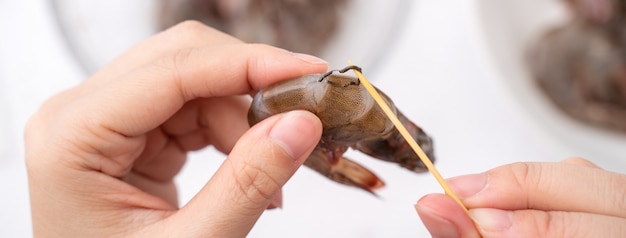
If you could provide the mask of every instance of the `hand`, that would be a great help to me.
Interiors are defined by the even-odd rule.
[[[496,168],[481,174],[467,175],[449,179],[449,184],[468,208],[476,226],[460,207],[450,198],[441,194],[427,195],[418,201],[416,209],[422,220],[434,237],[479,237],[479,232],[484,237],[626,237],[626,175],[603,170],[590,162],[576,157],[557,163],[516,163]]]
[[[247,234],[265,208],[280,205],[281,199],[280,189],[309,155],[321,137],[321,123],[312,113],[297,111],[274,116],[249,129],[246,116],[250,98],[246,95],[276,82],[306,74],[325,72],[328,64],[316,58],[263,45],[250,45],[195,22],[186,22],[150,38],[131,49],[83,83],[49,99],[29,121],[25,132],[26,154],[34,232],[36,236],[73,237],[113,236],[218,237],[241,237]],[[185,162],[187,152],[211,145],[229,155],[204,188],[186,205],[179,210],[175,185],[173,179]]]

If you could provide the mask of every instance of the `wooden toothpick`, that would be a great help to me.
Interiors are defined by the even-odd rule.
[[[353,69],[353,70],[362,84],[392,122],[396,128],[432,174],[444,190],[446,195],[450,197],[463,208],[469,217],[469,211],[454,192],[451,189],[445,180],[434,166],[426,154],[393,112],[370,82],[364,77],[360,71]],[[353,66],[352,62],[348,61],[349,65]]]

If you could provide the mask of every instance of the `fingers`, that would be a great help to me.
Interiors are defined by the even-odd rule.
[[[449,179],[449,184],[470,210],[470,215],[483,237],[624,237],[626,232],[626,179],[624,175],[602,170],[592,163],[581,158],[572,158],[559,163],[519,163],[503,166],[481,174],[468,175]],[[434,237],[475,237],[477,228],[472,227],[470,219],[452,199],[442,194],[425,195],[416,205],[416,209],[422,220]]]
[[[429,231],[433,238],[443,238],[448,237],[453,238],[460,237],[465,238],[480,237],[471,219],[466,215],[464,210],[453,200],[448,196],[441,194],[430,194],[419,200],[415,206],[415,208],[422,221]]]
[[[183,221],[190,224],[181,224],[185,227],[190,227],[189,232],[201,237],[241,237],[245,236],[262,213],[272,202],[276,202],[280,189],[293,174],[308,156],[316,145],[321,135],[321,121],[311,113],[303,111],[294,111],[268,118],[253,127],[242,136],[228,157],[216,173],[202,190],[184,207],[177,213],[172,221]]]
[[[166,57],[182,49],[191,49],[205,47],[214,45],[235,44],[241,44],[241,41],[231,36],[195,21],[186,21],[157,34],[139,43],[128,50],[97,72],[91,77],[76,88],[62,93],[47,101],[45,108],[55,108],[72,101],[79,96],[87,94],[93,90],[113,81],[118,81],[122,79],[119,76],[143,66],[148,65],[156,60]]]
[[[197,98],[218,97],[247,93],[278,81],[300,76],[304,74],[324,72],[328,65],[319,59],[264,45],[246,45],[231,37],[195,22],[187,22],[158,35],[138,45],[82,85],[51,98],[30,121],[25,134],[29,144],[44,147],[62,147],[64,151],[72,151],[71,156],[63,156],[73,160],[79,159],[79,166],[100,171],[116,177],[121,177],[129,171],[134,159],[144,152],[158,153],[165,150],[175,154],[186,149],[200,148],[204,143],[185,143],[179,148],[172,141],[160,140],[162,148],[146,142],[144,135],[160,125],[173,115],[187,102]],[[228,151],[243,131],[236,130],[217,147],[224,151]],[[202,134],[192,134],[178,137],[188,142],[207,136]],[[49,135],[38,137],[28,136],[34,133]],[[227,128],[232,121],[216,128]],[[101,155],[112,160],[100,160]],[[146,145],[153,146],[144,151]],[[86,162],[81,158],[91,158]],[[210,115],[214,119],[220,116]]]
[[[565,163],[515,163],[490,170],[483,174],[468,175],[450,179],[450,186],[457,192],[464,204],[470,208],[487,207],[509,210],[522,210],[529,209],[594,213],[609,216],[626,217],[626,175],[619,174],[591,167]]]
[[[624,237],[626,233],[626,219],[616,217],[587,213],[556,211],[522,210],[513,211],[490,208],[480,208],[470,209],[471,216],[476,223],[476,227],[462,209],[448,196],[441,194],[430,194],[419,200],[416,206],[418,214],[433,237],[478,237],[477,227],[482,237],[603,237]]]
[[[247,120],[247,112],[250,103],[248,98],[241,96],[210,98],[194,100],[185,104],[178,112],[162,125],[160,129],[149,132],[143,152],[133,163],[133,172],[158,183],[164,183],[172,180],[182,167],[186,159],[186,155],[188,151],[204,148],[208,145],[212,145],[220,151],[228,154],[237,141],[249,128]],[[140,184],[132,183],[140,188]]]
[[[82,112],[98,109],[97,113],[82,115],[81,124],[85,120],[125,136],[141,135],[159,125],[180,109],[185,102],[202,97],[217,97],[241,94],[267,86],[278,81],[311,73],[324,71],[327,66],[321,61],[307,61],[292,53],[269,46],[236,44],[209,48],[194,49],[181,51],[152,64],[122,76],[123,80],[113,84],[108,84],[92,92],[77,103],[73,113],[78,115]]]
[[[483,237],[626,237],[626,219],[617,217],[586,213],[557,211],[522,210],[514,211],[502,210],[490,208],[470,209],[470,214],[474,219]]]
[[[247,112],[250,106],[250,99],[246,96],[231,97],[226,97],[199,99],[187,103],[173,116],[164,123],[162,127],[164,132],[171,138],[175,138],[180,146],[186,151],[194,150],[202,148],[209,144],[213,145],[222,152],[229,153],[232,148],[241,135],[249,128],[247,117]]]
[[[241,94],[267,86],[278,81],[296,77],[305,74],[325,71],[327,66],[323,61],[264,45],[231,44],[223,46],[184,50],[124,75],[117,81],[89,90],[73,100],[55,114],[57,125],[52,126],[58,133],[49,137],[59,146],[73,145],[72,149],[81,155],[69,158],[80,167],[101,171],[111,176],[120,177],[127,173],[133,162],[142,152],[142,147],[146,145],[143,135],[156,128],[170,118],[187,102],[198,98],[219,97]],[[111,160],[101,160],[94,156],[103,156]],[[77,140],[77,136],[85,139]],[[87,161],[83,158],[92,158]]]

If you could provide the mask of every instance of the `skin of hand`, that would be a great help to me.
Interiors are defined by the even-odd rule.
[[[26,156],[34,234],[38,237],[110,237],[114,236],[169,237],[244,237],[267,207],[280,206],[282,201],[281,188],[313,150],[321,135],[321,122],[312,114],[300,110],[277,115],[249,128],[246,116],[250,101],[249,94],[274,83],[307,74],[326,72],[327,63],[317,58],[264,45],[247,44],[196,22],[185,22],[152,37],[132,48],[84,82],[49,99],[29,121],[25,130]],[[190,202],[179,208],[174,178],[185,163],[187,153],[210,145],[229,155],[215,174]]]
[[[449,184],[470,211],[471,219],[465,213],[452,199],[442,194],[434,194],[426,195],[417,202],[415,209],[433,237],[479,237],[479,233],[483,237],[626,237],[626,175],[603,170],[589,161],[578,158],[571,158],[557,163],[516,163],[499,167],[480,174],[466,175],[448,179]]]

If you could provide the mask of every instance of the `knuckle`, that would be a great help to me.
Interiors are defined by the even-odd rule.
[[[574,229],[564,229],[564,223],[566,219],[563,213],[561,212],[546,212],[546,218],[543,224],[545,232],[539,233],[542,234],[550,234],[554,237],[567,237],[565,233],[569,231],[570,232],[575,232]]]
[[[521,188],[522,188],[528,185],[527,180],[530,178],[531,174],[532,167],[530,163],[522,162],[517,162],[510,165],[509,168],[514,180],[515,184],[516,185]]]
[[[513,179],[513,183],[511,185],[515,186],[527,196],[522,200],[526,201],[525,207],[533,209],[541,204],[546,202],[545,201],[537,200],[533,194],[537,191],[543,190],[547,188],[549,191],[551,185],[549,179],[542,179],[543,170],[540,164],[535,163],[523,162],[516,162],[518,163],[511,164],[510,168]]]
[[[178,39],[182,42],[186,42],[187,46],[196,47],[210,45],[210,42],[222,42],[241,43],[241,41],[229,35],[211,27],[201,22],[194,20],[187,20],[182,22],[175,25],[166,31],[169,35]]]
[[[193,49],[181,49],[174,52],[170,55],[168,57],[164,57],[156,61],[153,65],[153,70],[157,71],[159,75],[167,75],[167,78],[172,81],[173,85],[181,92],[178,94],[183,96],[183,101],[194,97],[190,92],[185,91],[183,85],[184,85],[183,81],[185,77],[185,68],[189,60],[193,53]]]
[[[192,49],[181,49],[176,51],[175,51],[173,55],[169,58],[169,64],[166,64],[171,72],[174,73],[177,79],[181,79],[182,75],[183,69],[192,55],[193,51]]]
[[[517,212],[515,220],[521,225],[517,228],[521,234],[525,234],[529,237],[577,237],[573,234],[580,234],[578,227],[566,226],[566,224],[578,224],[575,217],[573,217],[568,213],[557,211],[526,211],[522,212]]]
[[[193,36],[199,34],[197,33],[204,32],[209,27],[200,22],[195,20],[186,20],[184,21],[179,23],[173,26],[170,30],[178,34],[182,34],[183,37]]]
[[[563,212],[551,211],[549,212],[545,212],[545,219],[542,218],[543,222],[537,222],[542,225],[542,228],[537,230],[543,231],[538,234],[539,235],[544,234],[553,237],[575,237],[574,234],[580,234],[581,230],[577,229],[581,226],[567,226],[564,224],[578,224],[577,217],[573,216],[569,213]]]
[[[37,156],[32,156],[43,147],[49,146],[50,139],[53,128],[58,128],[62,126],[57,123],[67,123],[67,116],[63,109],[64,104],[68,103],[68,98],[72,98],[71,90],[69,90],[52,97],[43,102],[41,106],[26,122],[23,131],[24,142],[26,149],[25,160],[27,169],[33,168],[34,162],[33,160],[39,160]],[[63,119],[58,119],[58,118],[66,117]],[[57,140],[51,140],[55,142]]]
[[[561,161],[562,162],[564,163],[578,165],[593,168],[600,168],[599,166],[588,160],[581,157],[571,157]]]
[[[241,50],[248,52],[253,52],[247,59],[247,70],[249,73],[248,78],[259,78],[263,79],[270,78],[276,75],[270,75],[271,69],[276,62],[271,57],[267,57],[268,55],[272,55],[278,52],[287,52],[286,50],[278,48],[265,44],[255,43],[250,44],[246,44],[241,46]]]
[[[271,200],[276,192],[281,188],[280,183],[269,173],[257,164],[250,163],[242,160],[243,166],[238,172],[236,170],[234,176],[237,180],[238,188],[243,196],[241,198],[245,200],[243,204],[257,204],[267,202]]]

